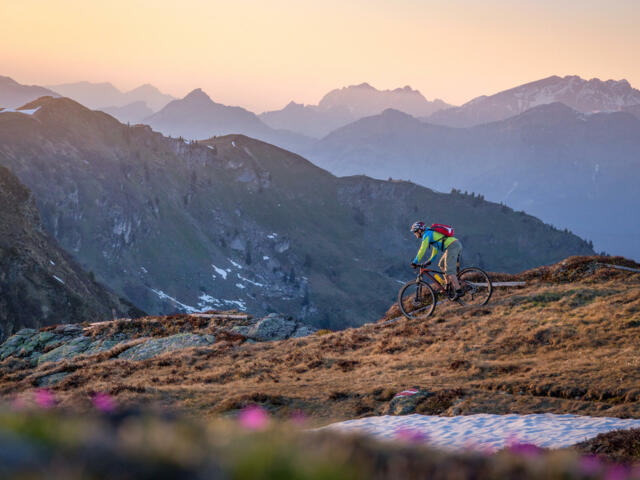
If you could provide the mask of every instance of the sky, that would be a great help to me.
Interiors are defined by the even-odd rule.
[[[367,82],[382,90],[410,85],[431,100],[438,97],[452,104],[461,104],[477,96],[492,93],[552,75],[579,75],[584,78],[626,79],[636,88],[640,87],[640,0],[279,0],[173,0],[0,0],[0,73],[24,84],[50,85],[83,80],[95,82],[109,81],[124,91],[148,82],[179,98],[200,87],[217,102],[242,106],[256,112],[281,108],[290,101],[314,105],[330,89]]]

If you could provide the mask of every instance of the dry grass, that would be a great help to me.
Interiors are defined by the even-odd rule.
[[[370,324],[354,329],[277,342],[244,343],[242,338],[222,338],[211,347],[195,348],[140,362],[114,359],[113,352],[30,368],[14,358],[0,364],[0,396],[9,397],[33,388],[39,377],[62,371],[74,372],[53,388],[63,405],[88,406],[91,392],[109,391],[122,403],[154,402],[211,417],[256,401],[281,417],[301,409],[318,423],[381,413],[393,393],[414,385],[438,392],[432,403],[424,406],[424,411],[446,415],[477,413],[532,413],[555,412],[640,418],[640,274],[593,268],[597,258],[574,258],[557,265],[522,274],[531,285],[521,289],[497,289],[490,305],[478,308],[439,306],[434,317],[422,321],[399,318],[391,324]],[[207,329],[211,327],[180,316],[149,319],[146,333]],[[104,328],[130,328],[115,324]],[[394,308],[384,318],[394,318]]]

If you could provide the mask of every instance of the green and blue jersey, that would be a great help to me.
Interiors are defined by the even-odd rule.
[[[439,251],[443,251],[452,243],[457,239],[454,237],[448,237],[438,232],[427,229],[422,236],[422,242],[417,254],[412,263],[422,263],[422,260],[428,248],[431,246],[431,256],[425,261],[427,262],[432,260],[436,256]]]

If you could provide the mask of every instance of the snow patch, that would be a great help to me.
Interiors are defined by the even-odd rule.
[[[237,274],[238,278],[239,278],[242,280],[255,286],[262,287],[264,287],[264,284],[255,281],[249,280],[251,279],[246,278],[239,274]]]
[[[55,275],[53,275],[53,278],[62,284],[66,284],[65,283],[62,279]]]
[[[263,260],[267,261],[271,258],[269,256],[263,256]]]
[[[268,239],[274,239],[278,236],[275,232],[268,235],[267,236]]]
[[[3,113],[19,113],[27,115],[32,115],[38,111],[41,107],[39,106],[38,108],[32,109],[19,110],[11,108],[7,108],[0,110],[0,114]]]
[[[235,267],[239,269],[241,269],[243,268],[242,265],[230,259],[227,260]]]
[[[225,304],[229,305],[233,305],[237,307],[239,309],[243,311],[247,310],[246,309],[246,303],[241,300],[222,300]]]
[[[240,289],[244,289],[246,288],[243,284],[237,283],[236,282],[235,286]]]
[[[233,147],[236,147],[235,141],[233,141],[231,142]]]
[[[161,290],[151,289],[160,299],[165,299],[170,301],[176,305],[181,308],[187,313],[197,313],[199,310],[191,306],[184,304],[180,302],[176,299],[168,295]]]
[[[218,275],[219,275],[225,280],[226,280],[228,273],[228,272],[212,264],[213,265],[211,265]],[[215,276],[214,277],[215,279]]]
[[[426,442],[436,447],[460,450],[471,449],[494,452],[515,443],[533,444],[543,448],[563,448],[594,437],[601,433],[622,429],[640,428],[640,420],[554,414],[505,415],[482,414],[448,417],[413,414],[402,416],[385,416],[371,417],[332,424],[323,428],[353,433],[363,433],[385,440],[397,440],[405,432],[409,431],[425,439]]]
[[[53,266],[55,266],[55,262],[54,262],[51,260],[49,260],[50,264]]]

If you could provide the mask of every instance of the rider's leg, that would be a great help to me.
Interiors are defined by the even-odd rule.
[[[462,248],[458,239],[445,250],[442,261],[444,262],[444,267],[443,271],[445,271],[447,279],[452,285],[455,290],[460,293],[461,288],[456,274],[457,264]]]

